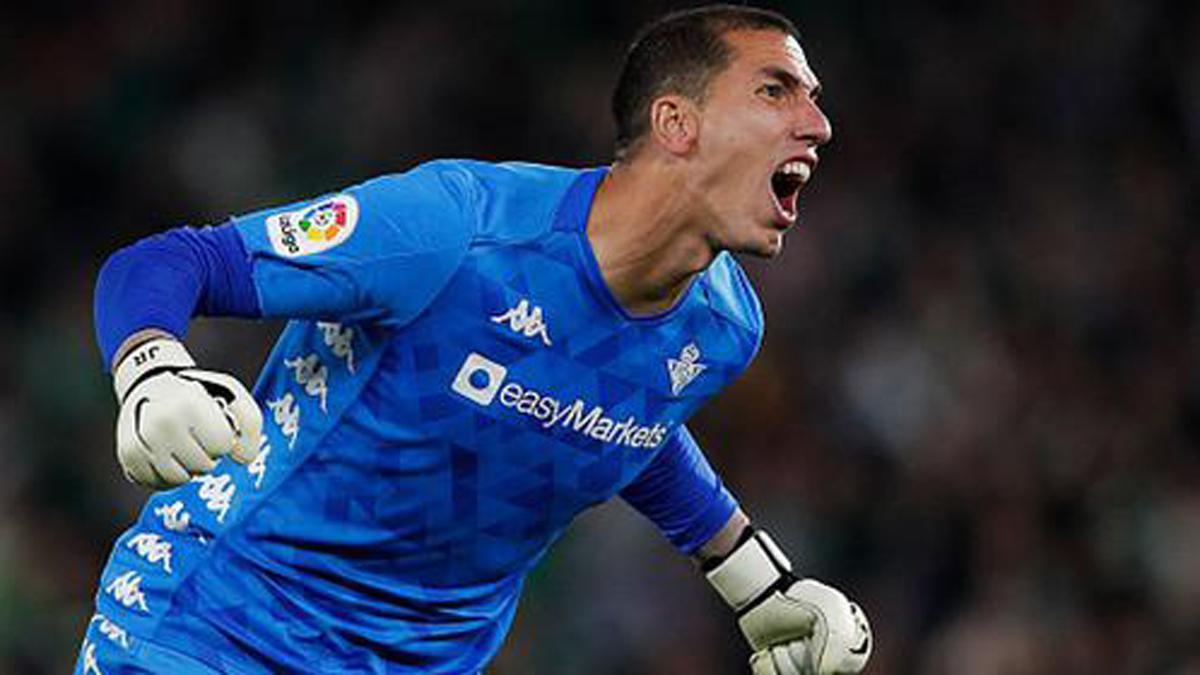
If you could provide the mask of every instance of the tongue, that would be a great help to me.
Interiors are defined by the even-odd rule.
[[[772,176],[771,185],[776,197],[786,213],[790,215],[794,214],[796,209],[796,199],[801,182],[798,177],[794,177],[781,173],[777,173]]]
[[[794,216],[796,212],[796,204],[798,195],[798,191],[794,190],[784,195],[779,197],[779,201],[785,213],[790,216]]]

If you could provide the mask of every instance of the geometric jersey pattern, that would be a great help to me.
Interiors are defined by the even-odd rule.
[[[290,321],[265,364],[254,394],[263,408],[267,445],[249,468],[222,459],[211,475],[150,497],[136,524],[118,538],[97,593],[97,615],[126,633],[125,644],[89,633],[87,645],[112,650],[174,649],[215,670],[234,672],[478,672],[495,653],[512,620],[524,577],[573,518],[631,484],[700,405],[741,373],[761,338],[761,310],[740,268],[727,253],[720,255],[672,310],[652,318],[626,316],[602,281],[582,226],[602,172],[455,162],[445,169],[470,173],[476,217],[472,236],[424,306],[401,321],[312,319]],[[668,365],[693,344],[704,370],[674,396]],[[351,241],[365,246],[370,223],[360,223]],[[271,284],[286,282],[289,272],[275,270]],[[248,249],[262,252],[266,245],[248,238]]]

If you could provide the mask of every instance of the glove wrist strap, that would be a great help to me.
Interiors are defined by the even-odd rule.
[[[794,580],[791,563],[765,531],[755,529],[731,552],[706,574],[706,578],[726,603],[736,612],[740,613],[755,605],[764,596],[782,583],[789,583]]]
[[[134,347],[122,360],[114,372],[114,388],[118,401],[123,401],[130,390],[139,382],[154,373],[169,370],[178,370],[195,367],[195,362],[182,344],[178,340],[166,338],[154,338]]]

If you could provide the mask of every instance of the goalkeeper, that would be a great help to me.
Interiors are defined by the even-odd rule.
[[[214,228],[171,230],[120,250],[105,263],[96,288],[96,333],[118,397],[117,455],[128,479],[156,489],[133,526],[119,537],[103,573],[75,672],[368,672],[477,673],[493,658],[513,618],[524,577],[577,514],[618,494],[657,526],[682,553],[697,557],[707,579],[734,612],[750,647],[753,673],[858,673],[870,657],[871,633],[863,613],[838,590],[801,576],[763,530],[751,526],[684,426],[698,407],[743,372],[759,345],[763,325],[758,300],[731,253],[775,256],[831,127],[816,101],[819,87],[790,22],[778,14],[746,7],[714,6],[667,15],[645,29],[628,54],[612,103],[618,131],[613,165],[588,170],[441,160],[303,202],[251,214]],[[198,366],[181,343],[193,315],[289,318],[251,394],[236,379]]]

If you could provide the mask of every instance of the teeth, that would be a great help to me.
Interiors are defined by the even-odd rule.
[[[810,166],[802,161],[798,160],[794,160],[784,164],[780,167],[779,172],[785,175],[795,175],[800,177],[803,181],[807,181],[811,172]]]

